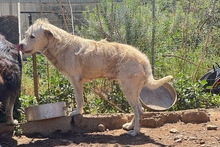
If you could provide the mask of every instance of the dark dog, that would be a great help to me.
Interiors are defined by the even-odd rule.
[[[21,57],[17,48],[15,45],[9,42],[1,35],[0,36],[0,100],[5,108],[6,120],[6,124],[11,125],[17,123],[17,121],[13,119],[13,114],[14,104],[20,93],[21,79],[21,70],[22,66],[21,61]]]

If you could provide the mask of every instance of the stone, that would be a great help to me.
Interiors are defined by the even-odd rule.
[[[178,135],[176,136],[175,136],[174,140],[183,139],[183,135]]]
[[[175,140],[175,142],[180,143],[178,142],[182,142],[182,141],[181,137],[180,139]]]
[[[181,121],[185,123],[202,123],[210,121],[210,119],[207,112],[205,111],[200,110],[196,111],[185,111],[181,116]]]
[[[217,130],[217,126],[215,125],[207,125],[207,130]]]
[[[206,141],[202,140],[201,139],[200,144],[205,144],[205,142]]]
[[[197,138],[192,136],[188,138],[190,139],[188,140],[197,140]]]
[[[174,129],[174,128],[170,130],[170,133],[175,133],[173,134],[178,133],[177,129]]]
[[[105,126],[103,124],[99,124],[98,127],[98,129],[100,132],[104,132],[105,130]]]

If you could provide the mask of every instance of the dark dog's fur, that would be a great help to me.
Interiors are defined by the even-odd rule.
[[[14,124],[15,122],[13,118],[13,112],[15,100],[19,97],[20,92],[21,80],[21,57],[18,50],[16,46],[9,42],[1,35],[0,36],[0,100],[5,108],[6,119],[6,123],[9,125]]]

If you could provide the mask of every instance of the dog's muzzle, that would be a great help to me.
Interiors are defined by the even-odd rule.
[[[25,45],[22,44],[18,44],[17,46],[18,50],[22,52],[23,53],[25,53],[24,49],[23,51],[23,46]]]

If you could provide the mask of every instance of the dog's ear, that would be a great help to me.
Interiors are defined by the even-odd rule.
[[[51,38],[49,37],[54,37],[56,39],[60,41],[61,39],[61,37],[57,34],[56,33],[51,31],[52,30],[44,29],[44,33],[46,37]]]

